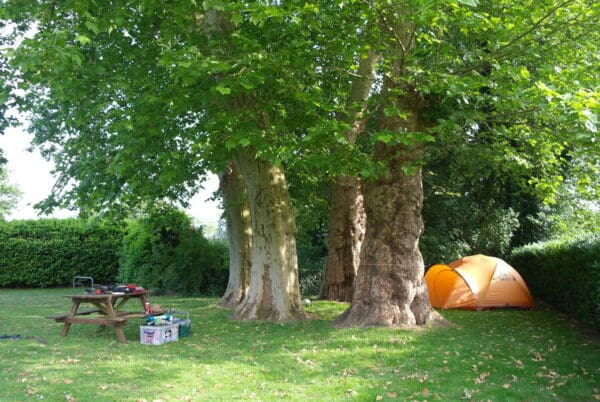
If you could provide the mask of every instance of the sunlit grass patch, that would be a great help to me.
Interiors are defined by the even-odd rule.
[[[0,400],[101,401],[208,400],[319,401],[352,400],[593,400],[599,396],[599,345],[585,338],[554,312],[543,310],[441,311],[454,326],[416,331],[379,328],[334,328],[330,322],[347,308],[347,304],[317,301],[306,307],[313,319],[290,324],[277,324],[231,321],[231,312],[216,306],[216,298],[152,297],[152,302],[191,313],[191,336],[167,344],[154,346],[139,344],[139,321],[131,320],[124,330],[129,344],[120,344],[110,327],[99,333],[94,326],[74,325],[68,337],[59,337],[61,325],[42,317],[49,314],[68,310],[70,289],[45,290],[0,290],[0,304],[4,306],[0,333],[20,333],[22,340],[0,340]]]

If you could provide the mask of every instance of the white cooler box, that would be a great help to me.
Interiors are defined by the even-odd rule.
[[[179,326],[178,322],[173,324],[164,325],[140,326],[140,342],[143,344],[156,345],[160,345],[167,342],[177,341],[179,338]]]

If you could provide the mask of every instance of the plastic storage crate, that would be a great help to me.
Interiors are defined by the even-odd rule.
[[[159,345],[163,344],[167,342],[177,341],[179,337],[179,324],[174,323],[166,325],[140,326],[140,342],[143,344],[155,345]]]
[[[189,312],[181,311],[173,311],[174,318],[173,319],[173,324],[178,324],[179,326],[179,337],[181,338],[189,336],[191,329],[191,322],[189,316]],[[174,316],[180,314],[185,315],[186,319],[184,319],[176,317]]]

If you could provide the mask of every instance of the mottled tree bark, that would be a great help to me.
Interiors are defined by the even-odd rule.
[[[355,177],[341,177],[331,188],[329,221],[328,254],[325,270],[325,275],[320,295],[321,299],[350,302],[352,299],[355,279],[360,260],[360,251],[364,236],[366,217],[363,205],[363,198],[359,179]]]
[[[224,202],[224,209],[227,228],[229,247],[230,264],[228,284],[224,294],[218,303],[220,307],[231,308],[236,308],[246,294],[250,279],[252,243],[252,232],[250,212],[242,175],[232,161],[220,175],[220,189]]]
[[[336,325],[345,326],[408,326],[421,325],[440,318],[429,303],[423,278],[424,264],[418,245],[419,238],[423,230],[421,214],[423,190],[421,180],[421,167],[414,166],[408,171],[403,170],[419,157],[419,150],[388,146],[381,144],[376,151],[378,160],[390,159],[387,175],[367,184],[365,188],[365,205],[368,217],[366,233],[361,255],[361,260],[355,285],[355,291],[352,304],[349,309],[336,320]]]
[[[253,240],[252,245],[252,263],[249,288],[244,298],[235,310],[233,318],[241,320],[257,320],[281,322],[302,319],[306,317],[302,308],[299,286],[295,235],[296,231],[293,207],[290,200],[285,176],[282,168],[255,157],[256,153],[249,148],[244,152],[240,152],[235,160],[243,173],[251,215]]]
[[[364,237],[366,218],[360,181],[357,177],[344,176],[338,179],[332,184],[330,200],[328,254],[323,281],[320,294],[320,299],[343,301],[350,302],[352,298],[354,287],[354,283],[360,260],[360,250]],[[353,80],[348,100],[348,114],[340,117],[352,127],[345,134],[348,142],[353,143],[364,130],[366,103],[369,97],[374,80],[374,68],[379,58],[375,52],[370,52],[360,59],[357,74]]]
[[[381,14],[379,23],[389,45],[386,50],[391,69],[384,77],[382,93],[382,110],[389,110],[378,117],[380,132],[394,133],[399,141],[387,143],[378,142],[375,149],[374,160],[385,164],[385,172],[364,185],[364,199],[367,216],[367,226],[352,304],[334,323],[340,326],[408,326],[423,325],[431,321],[443,321],[442,317],[430,305],[424,278],[424,263],[419,248],[419,240],[424,228],[422,217],[423,192],[420,159],[423,145],[414,134],[425,131],[428,125],[420,119],[420,113],[427,105],[416,88],[406,80],[407,74],[405,64],[408,55],[413,47],[416,29],[410,21],[402,18],[404,11],[402,3],[390,3],[390,8]]]

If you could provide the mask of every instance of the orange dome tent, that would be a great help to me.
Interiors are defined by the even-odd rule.
[[[480,254],[461,258],[448,264],[438,264],[431,266],[425,275],[430,301],[433,307],[446,308],[480,309],[510,307],[529,308],[534,307],[532,297],[525,282],[516,270],[507,263],[501,259]]]

